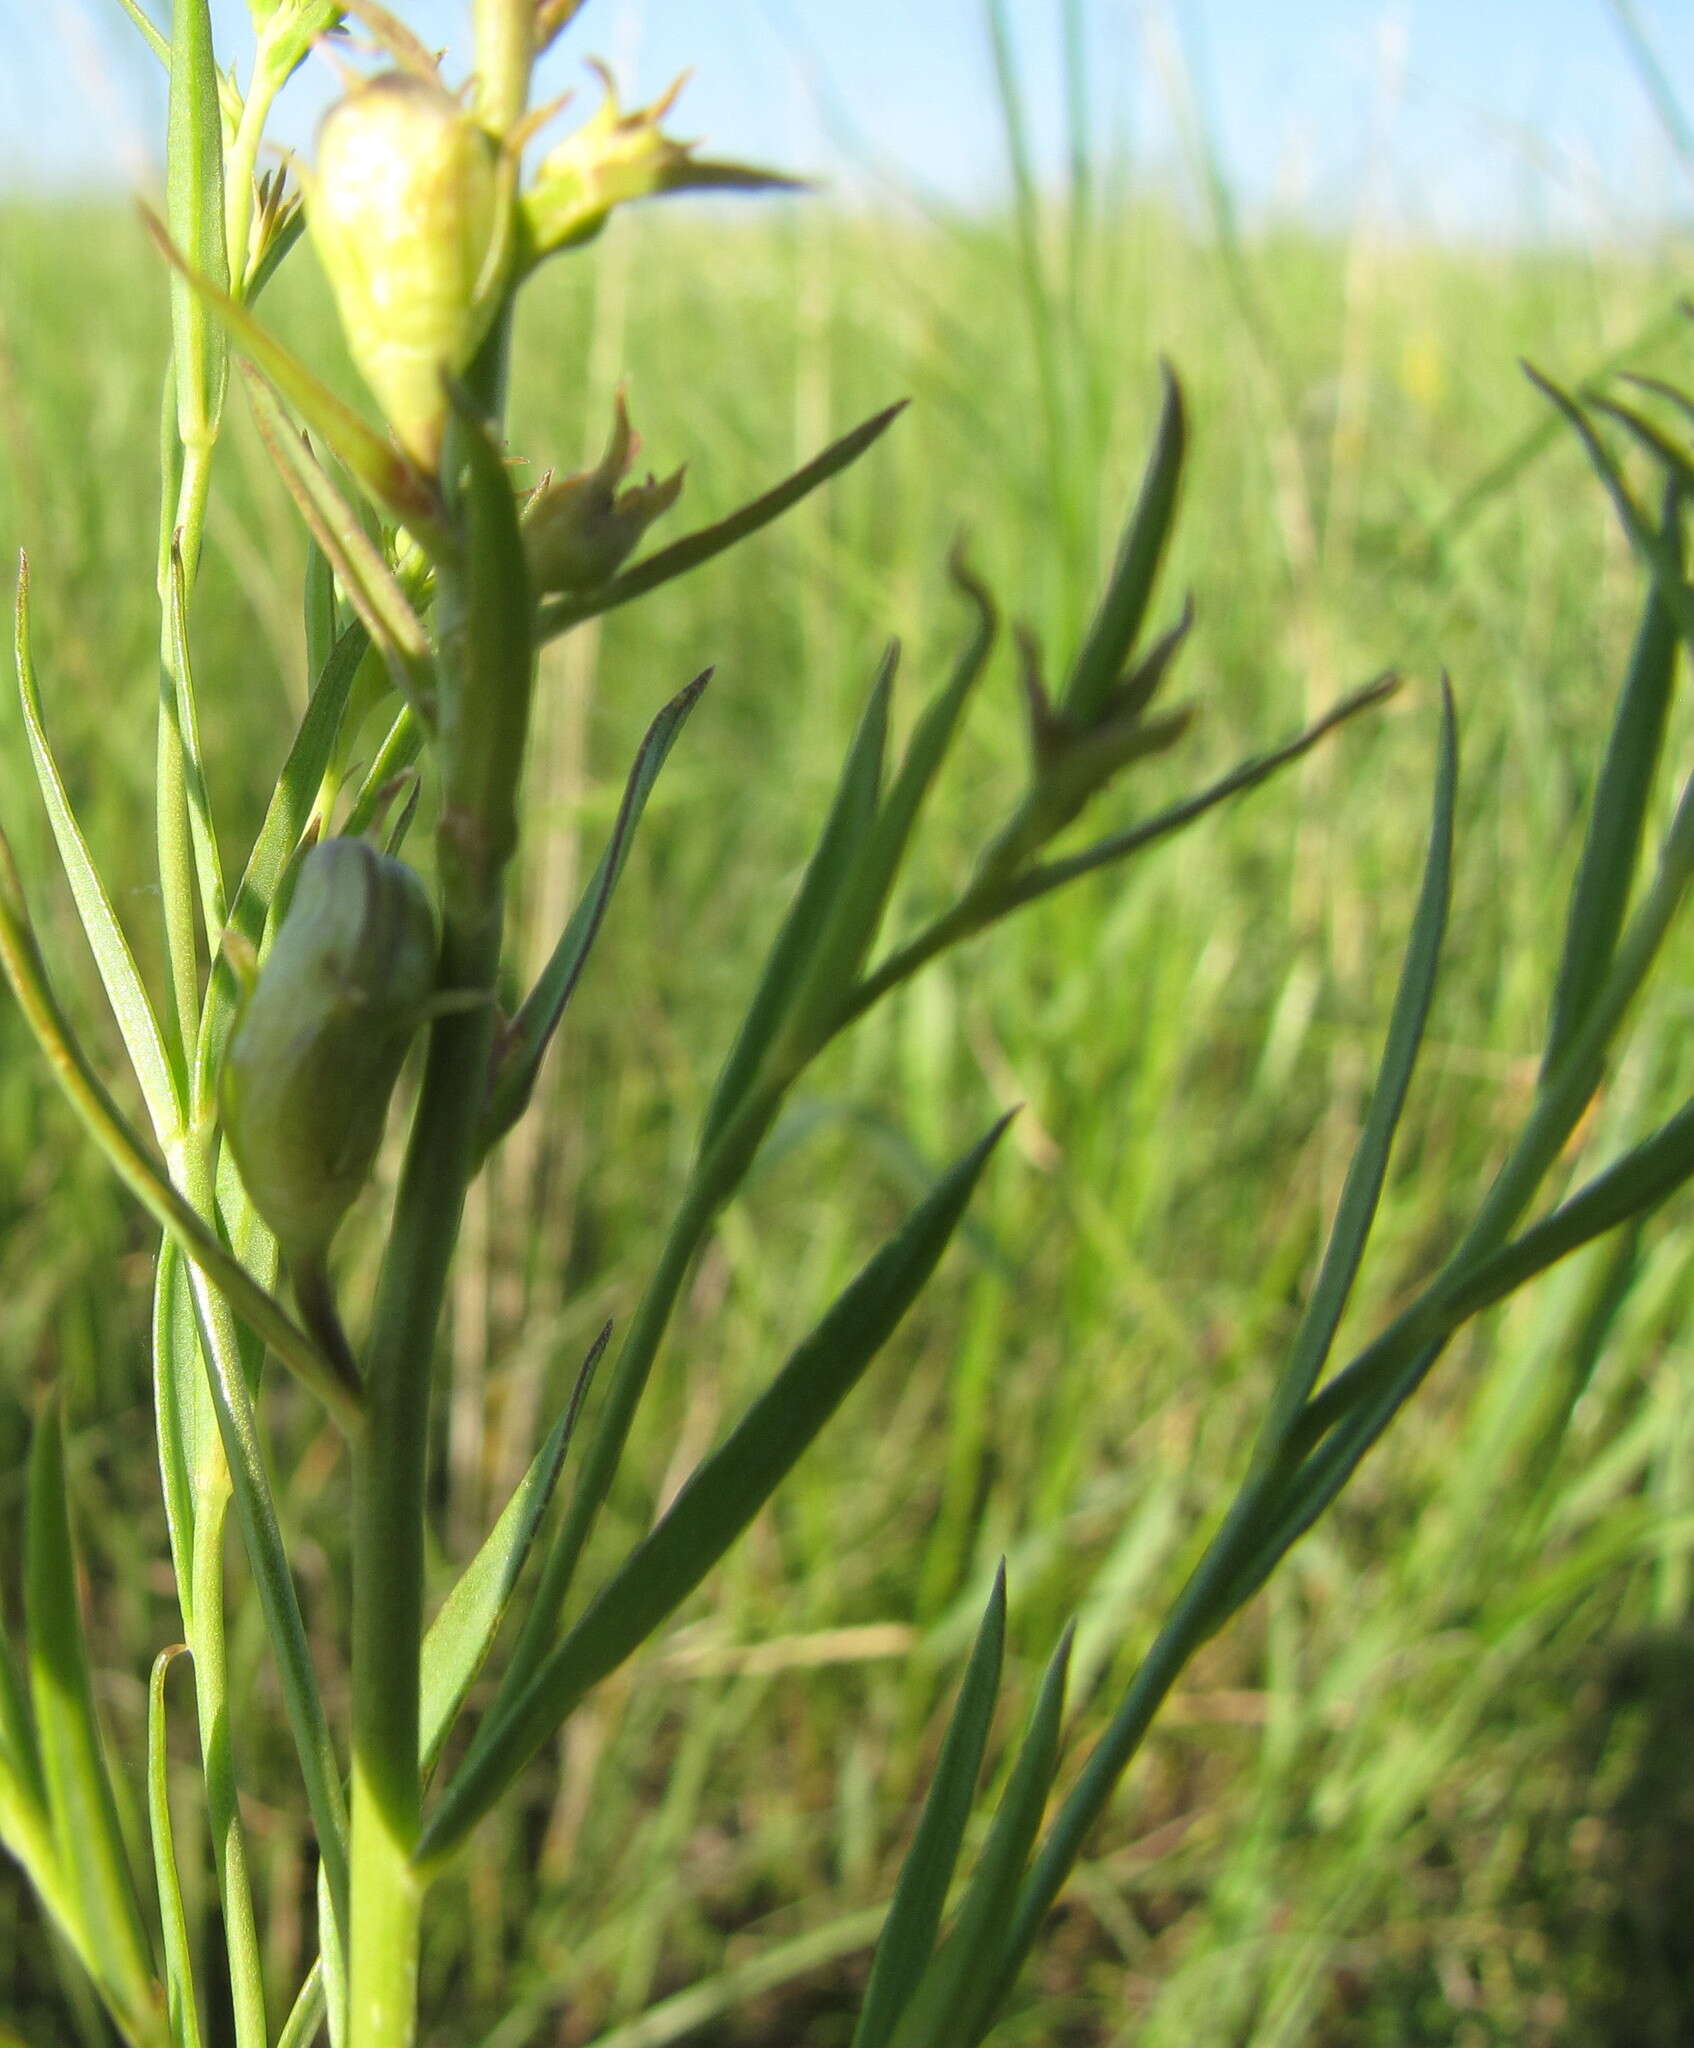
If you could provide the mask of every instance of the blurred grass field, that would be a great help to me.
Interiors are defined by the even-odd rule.
[[[632,218],[533,294],[520,338],[518,447],[540,467],[596,452],[620,377],[655,468],[688,462],[687,523],[714,516],[895,396],[911,409],[844,481],[723,563],[551,651],[545,668],[519,917],[539,952],[594,859],[644,721],[702,665],[718,672],[661,789],[537,1111],[473,1199],[452,1317],[438,1522],[443,1582],[503,1500],[599,1321],[633,1301],[744,990],[793,883],[883,640],[928,680],[962,633],[941,566],[959,530],[1004,603],[1065,655],[1138,472],[1164,354],[1184,378],[1196,443],[1167,597],[1193,589],[1199,622],[1174,688],[1200,708],[1192,735],[1115,801],[1152,811],[1390,665],[1408,679],[1395,705],[1188,837],[950,957],[834,1054],[715,1241],[680,1320],[604,1539],[626,1543],[893,1218],[916,1180],[1014,1100],[1027,1106],[940,1281],[843,1418],[661,1648],[594,1697],[508,1819],[485,1830],[427,1945],[432,2043],[838,2045],[987,1579],[1005,1553],[1024,1690],[1066,1616],[1080,1614],[1072,1752],[1080,1756],[1239,1474],[1337,1192],[1388,1011],[1426,826],[1438,670],[1459,692],[1465,769],[1452,940],[1433,1030],[1352,1328],[1374,1325],[1451,1242],[1531,1085],[1580,815],[1639,602],[1639,577],[1577,450],[1548,434],[1517,357],[1574,380],[1609,360],[1686,373],[1677,250],[1443,249],[1275,228],[1236,243],[1103,183],[1081,217],[1024,216],[1049,288],[1033,298],[1019,219],[708,209]],[[1010,2044],[1677,2044],[1694,2032],[1694,1802],[1682,1760],[1693,1693],[1694,1393],[1684,1326],[1694,1250],[1681,1203],[1627,1245],[1601,1245],[1469,1332],[1269,1595],[1193,1668],[1080,1875],[1003,2039]],[[153,515],[164,283],[123,211],[0,208],[0,541],[29,545],[47,712],[87,826],[145,958],[158,956],[149,868]],[[151,1235],[86,1153],[8,1008],[0,1016],[0,1557],[11,1576],[32,1402],[49,1383],[66,1389],[102,1700],[123,1757],[138,1756],[147,1664],[174,1629],[144,1372]],[[230,846],[244,846],[302,700],[301,534],[234,399],[195,625],[210,779]],[[280,1711],[236,1557],[234,1659],[276,1994],[310,1953],[309,1876]],[[271,1396],[280,1483],[332,1716],[341,1708],[346,1477],[330,1434],[281,1386]],[[917,897],[956,878],[1018,777],[1018,693],[1007,653],[929,823]],[[1651,994],[1581,1154],[1681,1103],[1694,1082],[1686,938]],[[117,1060],[53,872],[13,703],[0,692],[0,800],[77,1017]],[[34,2048],[103,2037],[60,1983],[32,1906],[0,1881],[0,2018]],[[305,262],[268,309],[296,341],[330,332]]]

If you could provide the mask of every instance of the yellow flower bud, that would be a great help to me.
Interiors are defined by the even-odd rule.
[[[413,870],[356,839],[331,838],[307,852],[289,908],[232,1036],[219,1084],[224,1128],[252,1203],[292,1260],[319,1259],[373,1168],[393,1087],[437,978],[435,920],[422,883]]]
[[[442,86],[410,73],[395,70],[360,86],[329,111],[320,130],[317,166],[309,194],[308,223],[335,295],[351,355],[406,453],[430,474],[438,466],[448,407],[442,379],[465,369],[486,326],[486,308],[478,296],[498,229],[500,204],[494,144]]]

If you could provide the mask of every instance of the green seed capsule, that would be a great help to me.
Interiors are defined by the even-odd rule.
[[[219,1086],[225,1131],[253,1205],[294,1262],[319,1260],[373,1167],[395,1081],[436,982],[436,933],[432,907],[416,872],[356,839],[334,838],[316,845],[304,858],[294,896],[231,1039]]]
[[[333,288],[351,355],[406,452],[430,474],[438,467],[447,414],[443,375],[465,369],[484,325],[478,292],[499,222],[494,143],[443,88],[422,77],[397,71],[380,75],[339,102],[324,118],[308,208],[310,230]]]

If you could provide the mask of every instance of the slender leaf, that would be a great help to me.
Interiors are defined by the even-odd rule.
[[[948,1730],[874,1958],[851,2048],[883,2048],[930,1962],[974,1797],[999,1692],[1005,1640],[1006,1581],[1004,1563],[998,1570]]]
[[[587,620],[616,609],[701,565],[763,528],[852,463],[873,444],[905,408],[904,400],[878,413],[833,444],[790,477],[719,522],[684,537],[629,568],[590,596],[554,600],[541,608],[538,638],[544,642]]]
[[[86,1956],[106,1995],[140,2039],[156,2036],[152,1962],[142,1913],[119,1822],[118,1807],[107,1768],[86,1658],[71,1534],[61,1423],[56,1403],[48,1402],[38,1419],[30,1457],[26,1583],[30,1682],[48,1806],[60,1862],[74,1886],[87,1945]]]
[[[702,1123],[699,1153],[708,1156],[753,1089],[763,1058],[781,1027],[812,960],[819,938],[874,824],[880,806],[890,698],[896,650],[891,650],[879,673],[844,762],[831,807],[795,897],[773,944],[759,983],[719,1077]]]
[[[1351,1160],[1320,1269],[1274,1394],[1261,1438],[1260,1459],[1274,1458],[1321,1374],[1361,1262],[1386,1175],[1390,1153],[1433,999],[1450,900],[1454,817],[1458,772],[1457,733],[1450,687],[1443,678],[1440,733],[1433,813],[1422,885],[1404,957],[1398,989],[1367,1115]]]
[[[20,556],[15,608],[15,662],[20,701],[37,781],[72,895],[156,1135],[165,1143],[174,1135],[182,1116],[177,1091],[157,1020],[130,947],[79,826],[46,735],[30,633],[28,558]]]
[[[215,313],[233,342],[276,386],[373,500],[433,551],[451,547],[436,487],[400,451],[341,401],[272,336],[229,292],[186,258],[154,216],[142,206],[143,220],[164,257],[194,296]]]
[[[139,5],[139,0],[118,0],[120,4],[154,55],[168,73],[171,60],[170,42]]]
[[[323,1401],[345,1426],[355,1426],[359,1412],[358,1389],[347,1384],[277,1300],[252,1277],[166,1177],[122,1115],[75,1040],[52,993],[29,920],[9,845],[0,833],[0,961],[22,1011],[65,1096],[117,1176],[196,1267],[208,1275],[240,1316]]]
[[[1572,890],[1542,1069],[1544,1075],[1556,1065],[1610,972],[1634,879],[1675,679],[1678,641],[1675,623],[1657,580],[1650,583],[1638,634],[1620,695],[1592,802],[1582,855]],[[1667,494],[1663,530],[1670,538],[1680,572],[1682,541],[1679,492],[1673,487]]]
[[[890,2048],[973,2048],[991,2026],[1005,1989],[1000,1973],[1019,1887],[1035,1841],[1057,1769],[1065,1689],[1073,1631],[1067,1628],[1048,1666],[1027,1733],[952,1930],[926,1970],[891,2038]]]
[[[696,1469],[664,1516],[621,1567],[517,1697],[498,1694],[472,1748],[424,1831],[418,1857],[425,1865],[449,1852],[490,1807],[536,1749],[563,1722],[586,1692],[625,1661],[691,1593],[749,1524],[852,1389],[935,1269],[1007,1120],[1003,1120],[952,1168],[857,1277],[754,1403],[725,1442]]]
[[[956,559],[954,579],[977,613],[974,631],[950,679],[935,696],[916,725],[899,770],[838,891],[812,951],[803,984],[795,994],[783,1035],[798,1064],[832,1031],[842,1003],[875,940],[920,811],[954,737],[966,700],[986,665],[996,635],[997,617],[987,591]]]
[[[1137,500],[1122,538],[1111,579],[1061,697],[1061,710],[1078,725],[1088,726],[1104,711],[1108,700],[1127,667],[1146,614],[1175,515],[1186,446],[1186,422],[1180,386],[1168,365],[1163,365],[1164,395],[1153,446]]]
[[[323,1963],[315,1960],[278,2038],[277,2048],[312,2048],[324,2023],[326,2011]]]
[[[421,1657],[420,1760],[425,1775],[433,1769],[464,1699],[489,1654],[553,1494],[592,1374],[611,1336],[610,1321],[598,1333],[579,1375],[571,1398],[487,1538],[448,1595],[425,1636]]]
[[[186,583],[180,545],[173,540],[170,560],[167,623],[170,657],[168,666],[176,688],[178,728],[181,735],[190,831],[208,949],[217,948],[226,917],[226,892],[205,777],[188,631]]]
[[[0,1767],[10,1772],[25,1794],[39,1803],[45,1802],[45,1789],[28,1700],[8,1637],[0,1627]]]
[[[165,1685],[171,1663],[185,1650],[179,1645],[162,1651],[154,1662],[149,1689],[148,1806],[157,1892],[160,1903],[168,2016],[174,2048],[201,2048],[202,2038],[194,1985],[191,1948],[179,1877],[169,1796]]]
[[[309,446],[287,418],[272,385],[257,369],[242,365],[258,431],[317,546],[332,567],[347,598],[376,645],[395,663],[409,695],[423,700],[429,685],[429,643],[424,629],[388,563]]]
[[[621,874],[649,795],[675,741],[711,677],[709,668],[674,697],[653,720],[635,757],[612,832],[589,883],[539,979],[506,1030],[500,1049],[480,1146],[485,1152],[509,1130],[528,1106],[542,1060],[582,974]]]
[[[1232,797],[1252,789],[1305,754],[1341,724],[1387,700],[1399,688],[1398,679],[1389,674],[1350,695],[1289,742],[1265,754],[1253,756],[1192,797],[1069,858],[1031,868],[1011,882],[998,882],[985,894],[968,893],[956,906],[881,962],[855,989],[836,1029],[860,1016],[937,955],[1017,910],[1086,875],[1134,855],[1182,829]]]
[[[185,1626],[191,1633],[194,1625],[195,1535],[208,1441],[215,1443],[215,1427],[207,1399],[191,1293],[178,1246],[168,1235],[161,1245],[155,1271],[152,1316],[155,1421],[168,1535],[179,1604]]]

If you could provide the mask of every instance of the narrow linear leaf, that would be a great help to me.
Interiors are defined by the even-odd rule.
[[[207,1274],[239,1315],[333,1412],[345,1428],[355,1426],[360,1412],[358,1390],[347,1384],[277,1300],[260,1286],[171,1184],[122,1115],[75,1040],[52,993],[28,917],[9,845],[0,833],[0,965],[64,1095],[118,1177],[196,1267]]]
[[[1636,553],[1653,578],[1685,644],[1694,647],[1694,600],[1683,579],[1680,560],[1668,537],[1656,531],[1630,491],[1620,469],[1579,404],[1568,393],[1527,363],[1524,370],[1532,383],[1547,397],[1575,432],[1611,500]]]
[[[165,1143],[175,1132],[182,1116],[177,1090],[156,1017],[128,942],[76,818],[46,734],[30,630],[28,558],[20,555],[14,618],[14,653],[20,701],[37,782],[72,896],[156,1135]]]
[[[997,631],[997,614],[988,593],[956,557],[953,579],[976,611],[974,631],[948,682],[937,692],[916,725],[900,767],[841,884],[812,952],[803,985],[796,992],[783,1036],[793,1043],[796,1058],[803,1058],[834,1029],[843,1002],[874,943],[918,817],[955,734],[962,711],[987,662]]]
[[[154,1980],[145,1924],[125,1847],[96,1714],[85,1651],[71,1533],[61,1425],[57,1404],[50,1401],[38,1417],[29,1465],[28,1536],[25,1562],[28,1647],[32,1701],[53,1833],[60,1862],[76,1893],[90,1963],[106,1995],[146,2037],[153,2028]]]
[[[898,650],[893,647],[885,658],[848,751],[829,812],[797,892],[774,941],[757,988],[718,1079],[702,1122],[699,1153],[708,1156],[754,1087],[760,1065],[787,1016],[836,901],[875,822],[881,800],[891,687]]]
[[[397,665],[408,695],[421,700],[428,694],[429,680],[429,639],[397,579],[354,511],[287,417],[269,381],[256,368],[243,364],[243,374],[259,433],[317,546],[338,577],[344,593],[376,645]]]
[[[1399,689],[1398,678],[1387,674],[1344,699],[1312,725],[1276,750],[1250,758],[1192,797],[1069,858],[1032,868],[1010,883],[996,885],[992,894],[980,900],[969,894],[950,911],[882,961],[855,989],[836,1029],[863,1014],[933,958],[1017,910],[1084,876],[1138,853],[1182,829],[1226,801],[1259,785],[1309,751],[1341,724],[1385,701]]]
[[[421,753],[424,743],[424,731],[420,720],[409,704],[402,707],[372,759],[341,829],[348,836],[358,836],[369,831],[377,822],[403,777]],[[392,854],[397,850],[391,844],[386,850]]]
[[[169,72],[171,60],[170,43],[139,4],[139,0],[118,0],[120,4],[157,60]]]
[[[154,1663],[149,1687],[148,1806],[157,1892],[160,1903],[168,2019],[175,2048],[201,2048],[202,2038],[194,1986],[191,1947],[181,1890],[169,1798],[167,1729],[165,1687],[170,1666],[186,1647],[178,1644],[161,1652]]]
[[[368,495],[432,551],[451,548],[436,486],[408,462],[401,452],[341,401],[218,284],[188,261],[146,206],[141,207],[142,218],[157,246],[178,276],[217,315],[233,342],[269,379],[338,458]]]
[[[1009,1929],[1021,1881],[1042,1820],[1058,1764],[1060,1732],[1073,1628],[1067,1628],[1049,1664],[1024,1740],[952,1930],[929,1965],[891,2039],[890,2048],[973,2048],[992,2025],[1005,1990],[1001,1975]]]
[[[216,949],[226,918],[226,891],[205,777],[187,621],[187,591],[180,546],[173,538],[170,557],[168,624],[171,670],[177,694],[178,726],[182,740],[190,829],[208,949]]]
[[[10,1773],[24,1794],[44,1806],[45,1790],[28,1700],[9,1640],[0,1627],[0,1767]]]
[[[1268,1411],[1257,1455],[1261,1462],[1275,1457],[1320,1376],[1360,1266],[1385,1179],[1391,1150],[1433,999],[1450,900],[1458,747],[1451,688],[1443,677],[1434,805],[1424,872],[1383,1053],[1361,1133],[1349,1166],[1322,1263]]]
[[[311,2048],[324,2024],[326,2009],[322,1960],[315,1960],[278,2037],[277,2048]]]
[[[587,620],[605,614],[698,567],[769,524],[864,454],[906,407],[903,400],[877,414],[834,443],[790,477],[719,522],[684,537],[629,568],[588,597],[555,600],[541,608],[538,639],[546,641]]]
[[[1300,758],[1342,724],[1387,700],[1399,689],[1398,677],[1386,674],[1348,696],[1294,738],[1265,754],[1253,756],[1194,796],[1071,857],[1033,868],[1006,891],[1006,908],[1019,908],[1076,879],[1133,854],[1191,823],[1230,798],[1255,787]]]
[[[912,1842],[903,1865],[876,1952],[850,2048],[886,2048],[894,2027],[929,1964],[971,1810],[999,1692],[1005,1641],[1006,1576],[1001,1562]]]
[[[424,1637],[421,1658],[420,1755],[422,1772],[432,1771],[460,1707],[492,1647],[553,1494],[592,1375],[611,1337],[610,1321],[599,1332],[580,1371],[568,1405],[542,1445],[484,1543],[454,1585]]]
[[[967,1205],[973,1188],[1009,1119],[1004,1119],[950,1169],[894,1237],[881,1248],[749,1409],[727,1440],[696,1469],[662,1519],[633,1552],[516,1698],[497,1695],[477,1739],[425,1830],[418,1853],[421,1865],[439,1860],[458,1843],[589,1689],[621,1665],[693,1591],[749,1524],[852,1389],[934,1270]]]
[[[1676,626],[1657,579],[1650,583],[1632,656],[1622,687],[1590,809],[1584,845],[1572,890],[1542,1069],[1544,1077],[1554,1067],[1584,1020],[1611,967],[1635,877],[1675,679],[1678,642]],[[1673,486],[1667,493],[1663,529],[1670,541],[1680,575],[1683,554],[1679,491]]]
[[[648,798],[676,740],[712,675],[708,668],[667,704],[649,726],[633,763],[611,835],[581,900],[536,984],[507,1029],[498,1058],[481,1144],[484,1153],[506,1133],[528,1107],[541,1063],[579,981],[623,869]]]
[[[1186,449],[1186,421],[1180,385],[1167,364],[1161,365],[1164,394],[1154,442],[1135,507],[1124,532],[1110,581],[1062,694],[1060,709],[1073,721],[1086,727],[1100,712],[1127,667],[1148,608],[1174,519]]]
[[[161,1245],[155,1271],[151,1336],[156,1434],[173,1571],[185,1628],[193,1633],[195,1601],[195,1532],[200,1506],[199,1497],[207,1440],[214,1427],[207,1400],[191,1293],[178,1246],[167,1236]]]

